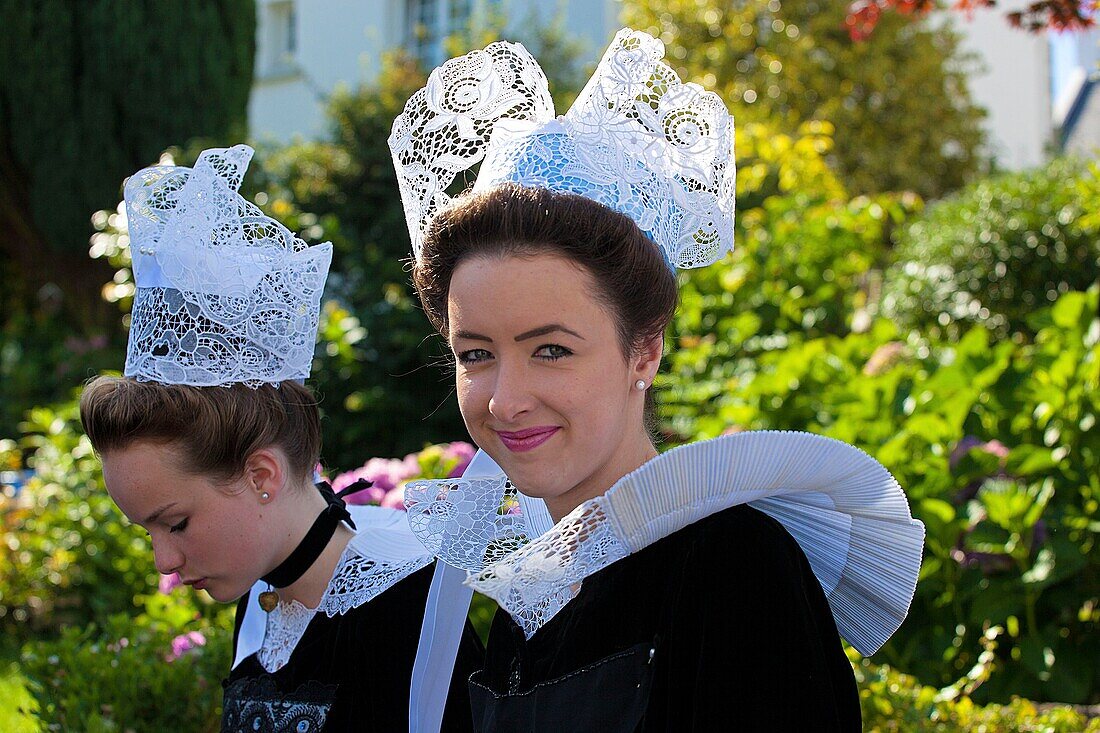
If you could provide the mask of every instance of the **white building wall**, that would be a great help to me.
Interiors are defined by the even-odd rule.
[[[958,12],[950,12],[951,21],[962,36],[964,48],[976,54],[983,69],[969,79],[972,98],[989,112],[984,124],[989,138],[989,150],[999,168],[1014,170],[1040,165],[1046,160],[1054,138],[1051,111],[1049,45],[1045,34],[1033,34],[1010,27],[1004,13],[1023,8],[1027,0],[1004,0],[994,8],[975,11],[970,20]]]
[[[258,0],[256,74],[249,105],[249,130],[254,139],[287,142],[297,136],[314,140],[326,133],[324,110],[326,97],[341,84],[351,87],[374,80],[380,69],[382,53],[407,41],[406,0]],[[549,21],[563,12],[567,33],[583,42],[582,59],[594,65],[617,29],[619,5],[615,0],[474,0],[474,13],[484,13],[488,3],[496,2],[507,20],[508,30],[520,36],[534,17]],[[294,52],[286,53],[287,34],[283,24],[292,7]]]
[[[298,136],[315,140],[325,134],[325,98],[342,83],[352,87],[375,79],[383,51],[405,44],[408,38],[407,0],[258,0],[256,75],[249,107],[250,132],[255,139],[286,142]],[[1046,35],[1026,33],[1008,26],[1003,13],[1023,7],[1028,0],[1002,0],[996,8],[976,11],[970,20],[955,11],[943,15],[962,34],[964,48],[976,54],[982,69],[970,78],[971,95],[990,113],[985,122],[990,150],[999,167],[1015,170],[1041,164],[1049,155],[1055,136],[1052,108],[1050,45]],[[475,18],[494,5],[507,19],[506,35],[521,37],[534,18],[548,21],[562,13],[567,33],[582,43],[581,59],[592,67],[620,25],[618,18],[621,6],[617,0],[471,0]],[[294,52],[286,54],[287,29],[282,25],[292,7]]]
[[[257,34],[256,73],[249,105],[249,124],[252,137],[286,142],[294,137],[319,138],[325,133],[325,98],[341,83],[354,86],[372,79],[378,74],[382,52],[398,43],[402,36],[404,0],[259,0],[257,4],[258,19]],[[281,34],[270,32],[284,6],[293,6],[295,48],[289,58],[280,58],[280,48],[286,45]]]

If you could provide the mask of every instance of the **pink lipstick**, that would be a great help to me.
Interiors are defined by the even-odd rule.
[[[559,431],[561,427],[553,426],[540,426],[518,431],[495,431],[505,447],[514,452],[524,452],[532,450],[543,444]]]

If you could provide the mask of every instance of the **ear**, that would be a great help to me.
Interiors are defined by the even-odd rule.
[[[253,492],[257,499],[265,503],[275,498],[287,483],[288,473],[288,466],[286,457],[276,445],[258,449],[248,456],[246,460],[244,473],[247,489]],[[267,498],[262,498],[265,493]]]
[[[663,353],[664,333],[660,333],[645,342],[632,360],[632,382],[639,379],[643,380],[647,386],[651,385],[658,371]]]

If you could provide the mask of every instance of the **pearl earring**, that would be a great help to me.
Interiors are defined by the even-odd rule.
[[[260,497],[262,501],[266,501],[270,499],[270,494],[265,491],[261,493]]]
[[[643,390],[646,388],[646,384],[644,380],[640,379],[636,381],[634,386],[639,390]]]

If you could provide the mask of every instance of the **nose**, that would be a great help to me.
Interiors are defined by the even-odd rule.
[[[520,364],[509,364],[500,358],[496,372],[496,377],[488,407],[490,413],[498,420],[506,424],[513,423],[525,413],[532,410],[536,402],[528,376]]]
[[[179,570],[184,565],[184,557],[175,544],[165,537],[158,540],[155,536],[152,540],[154,556],[154,563],[157,571],[162,574],[169,575]]]

